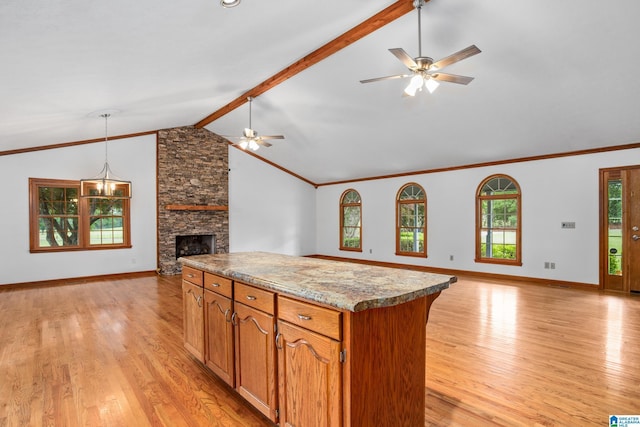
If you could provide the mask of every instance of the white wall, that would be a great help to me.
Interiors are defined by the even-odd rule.
[[[628,150],[443,172],[319,187],[317,191],[317,254],[462,270],[585,283],[597,285],[599,280],[599,196],[598,169],[602,168],[640,164],[640,149]],[[522,266],[505,266],[475,262],[475,193],[480,182],[487,177],[497,173],[510,175],[520,184],[522,195]],[[395,198],[400,186],[412,181],[422,185],[427,195],[427,258],[395,256]],[[363,253],[339,250],[339,198],[345,189],[355,188],[362,196]],[[576,229],[560,229],[562,221],[576,222]],[[555,262],[556,269],[544,269],[544,261]],[[455,260],[448,260],[451,254]]]
[[[598,283],[598,168],[640,164],[640,149],[629,150],[394,178],[320,187],[318,189],[235,148],[229,148],[229,197],[230,251],[267,251],[295,255],[319,254],[445,268],[594,284]],[[131,209],[132,249],[29,254],[28,197],[28,178],[78,179],[96,175],[103,166],[104,145],[99,143],[6,156],[0,156],[0,180],[4,183],[0,216],[3,229],[0,247],[0,285],[4,284],[152,270],[156,270],[156,135],[109,141],[109,160],[115,174],[134,182]],[[481,180],[494,173],[508,174],[518,181],[522,190],[522,267],[474,263],[475,221],[475,192]],[[399,187],[413,180],[425,188],[428,201],[428,259],[395,256],[395,197]],[[346,188],[356,188],[363,198],[363,253],[339,251],[339,197]],[[576,229],[562,230],[561,221],[576,221]],[[545,261],[556,262],[556,270],[543,269]]]
[[[121,178],[132,181],[131,218],[132,248],[126,249],[79,251],[55,253],[29,253],[29,178],[71,179],[75,180],[96,176],[104,164],[104,142],[12,155],[0,156],[0,182],[3,182],[0,215],[2,227],[0,250],[0,285],[4,284],[141,271],[156,270],[156,136],[152,135],[109,141],[108,149],[109,163],[114,174]]]
[[[316,240],[315,195],[314,187],[235,148],[229,147],[229,212],[230,252],[255,251],[265,251],[293,255],[306,255],[314,253]]]

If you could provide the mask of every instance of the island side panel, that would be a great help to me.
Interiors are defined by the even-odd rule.
[[[347,360],[344,372],[345,386],[345,426],[362,427],[377,425],[420,426],[424,425],[425,409],[425,361],[426,325],[430,303],[436,298],[427,296],[399,305],[349,313],[345,318],[345,343],[347,350]]]

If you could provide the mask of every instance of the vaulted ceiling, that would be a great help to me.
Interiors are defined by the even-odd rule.
[[[476,77],[468,86],[444,83],[432,95],[425,91],[412,98],[401,96],[408,79],[361,84],[362,79],[403,73],[407,70],[387,49],[402,47],[412,56],[418,56],[417,14],[410,1],[370,0],[243,0],[237,8],[223,9],[217,0],[113,0],[109,2],[10,0],[0,3],[0,154],[104,137],[104,122],[96,118],[95,111],[119,110],[109,121],[109,134],[115,136],[195,124],[222,135],[240,135],[250,119],[246,95],[257,95],[252,105],[252,127],[261,134],[284,134],[286,138],[254,153],[314,183],[322,183],[638,143],[640,139],[640,25],[640,2],[629,0],[606,2],[591,0],[430,0],[422,8],[422,52],[436,60],[475,43],[483,52],[451,66],[445,71]]]

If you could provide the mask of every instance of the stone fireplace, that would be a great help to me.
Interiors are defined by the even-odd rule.
[[[192,126],[159,130],[157,145],[158,167],[158,272],[167,276],[181,273],[181,265],[176,259],[182,255],[178,253],[176,236],[211,236],[208,244],[212,253],[226,253],[229,249],[228,192],[228,144],[225,139],[205,129],[199,129]],[[202,250],[202,243],[197,244],[192,241],[186,245],[195,250],[195,246],[200,245],[198,250]]]

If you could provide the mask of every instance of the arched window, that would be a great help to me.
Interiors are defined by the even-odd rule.
[[[362,238],[361,216],[362,212],[361,207],[361,198],[358,192],[352,189],[344,191],[340,199],[340,250],[362,251]]]
[[[399,191],[396,198],[396,254],[401,255],[427,257],[426,244],[426,238],[427,234],[426,223],[426,195],[424,189],[419,185],[415,183],[410,183],[403,186]]]
[[[516,265],[522,265],[521,258],[521,193],[518,183],[512,178],[505,175],[493,175],[484,180],[478,188],[477,195],[476,222],[476,262],[486,262]]]

